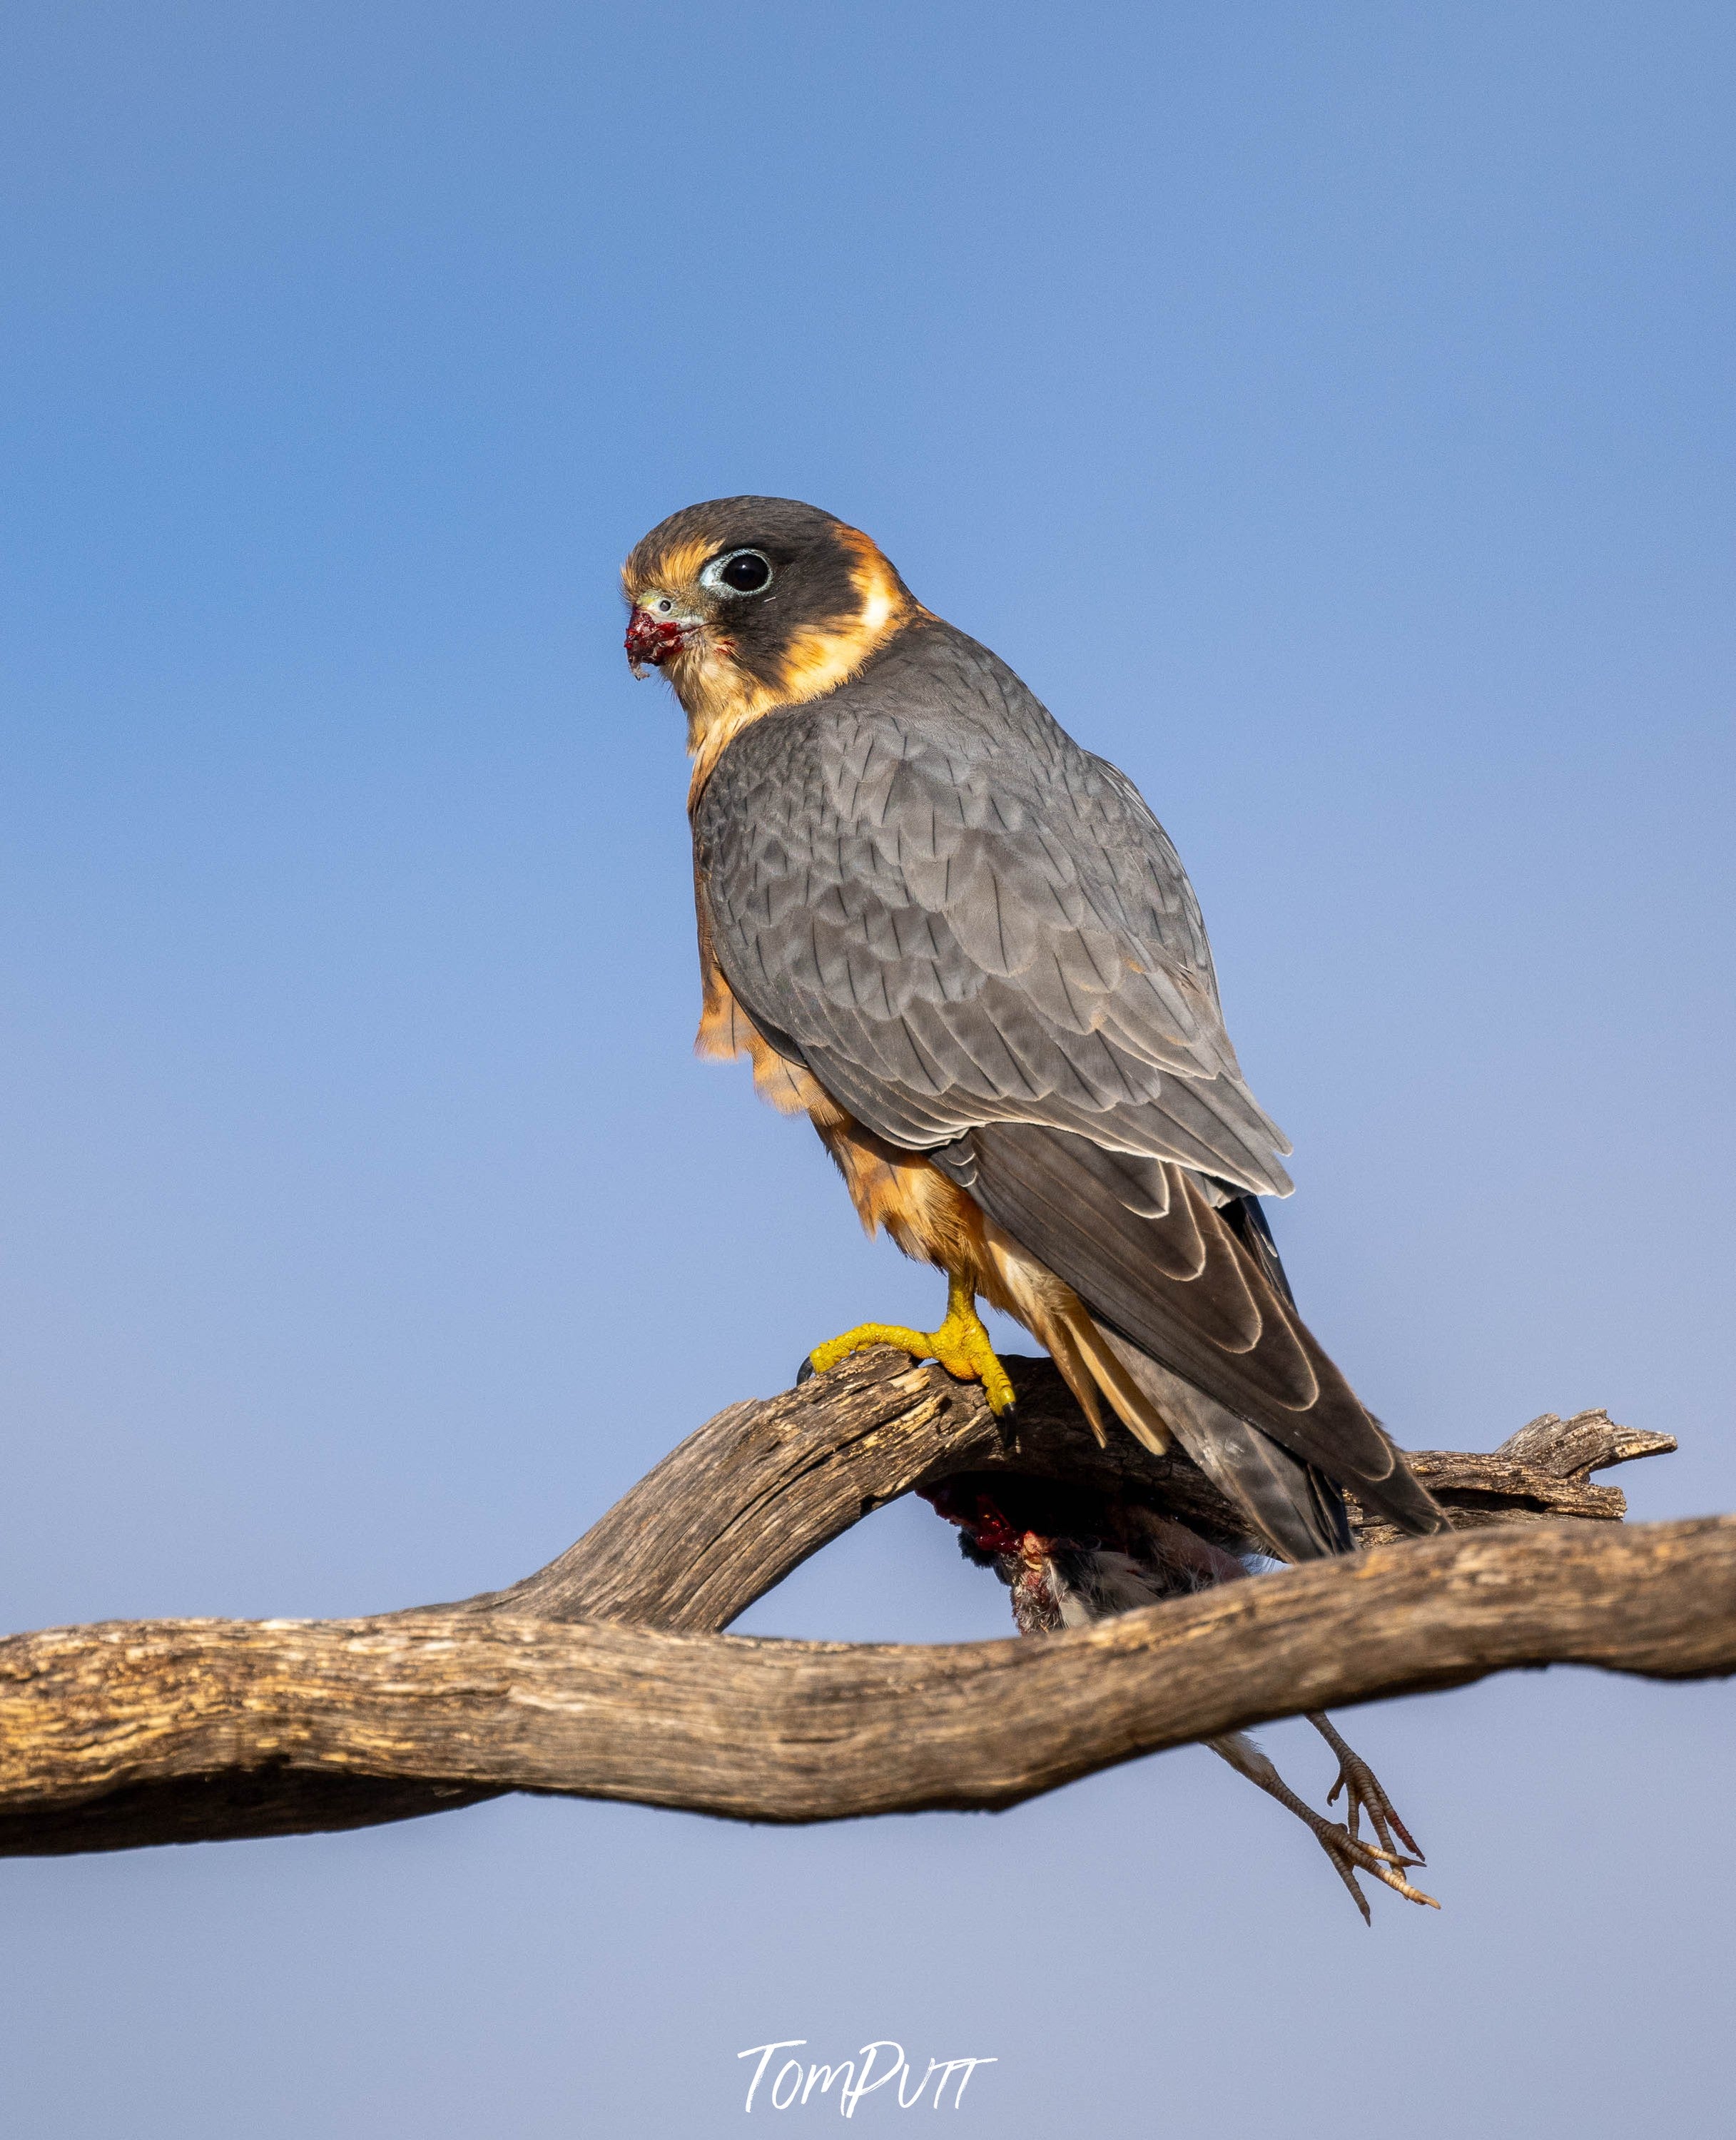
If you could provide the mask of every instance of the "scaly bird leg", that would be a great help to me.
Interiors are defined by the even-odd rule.
[[[974,1290],[964,1278],[949,1273],[948,1313],[941,1327],[930,1333],[905,1327],[873,1323],[862,1324],[815,1347],[808,1357],[816,1372],[827,1372],[852,1352],[884,1343],[905,1351],[919,1360],[933,1357],[957,1378],[980,1381],[992,1410],[998,1416],[1012,1408],[1014,1394],[1005,1369],[994,1353],[986,1329],[976,1312]]]
[[[1371,1769],[1343,1740],[1324,1713],[1309,1712],[1307,1719],[1339,1758],[1340,1774],[1327,1795],[1328,1805],[1334,1804],[1341,1790],[1346,1791],[1348,1832],[1353,1839],[1358,1835],[1361,1811],[1366,1808],[1386,1852],[1395,1852],[1395,1833],[1418,1865],[1426,1859]]]
[[[1319,1840],[1366,1922],[1372,1922],[1367,1901],[1356,1882],[1357,1872],[1369,1873],[1412,1902],[1439,1908],[1438,1901],[1408,1883],[1404,1873],[1421,1859],[1403,1855],[1390,1847],[1377,1848],[1361,1840],[1351,1828],[1329,1821],[1317,1813],[1285,1784],[1273,1763],[1243,1733],[1233,1733],[1206,1740],[1205,1743],[1239,1772],[1302,1820]],[[1397,1823],[1381,1794],[1381,1803],[1387,1818]],[[1365,1798],[1371,1816],[1376,1817],[1374,1799]],[[1345,1747],[1341,1763],[1351,1750]]]

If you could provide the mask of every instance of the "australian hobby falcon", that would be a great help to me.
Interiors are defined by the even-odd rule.
[[[1179,1441],[1281,1556],[1298,1561],[1349,1547],[1342,1491],[1413,1534],[1445,1529],[1444,1516],[1299,1317],[1258,1200],[1289,1193],[1286,1140],[1249,1093],[1224,1027],[1202,915],[1177,853],[1130,779],[1073,741],[1003,661],[921,605],[869,537],[810,505],[743,496],[679,511],[640,541],[625,567],[630,660],[664,670],[688,715],[704,1053],[750,1056],[758,1091],[780,1109],[807,1113],[841,1171],[863,1222],[948,1274],[948,1313],[934,1333],[866,1323],[814,1350],[821,1372],[861,1346],[889,1342],[981,1382],[997,1410],[1013,1395],[974,1308],[978,1297],[1009,1313],[1047,1347],[1101,1436],[1106,1406],[1149,1449]]]

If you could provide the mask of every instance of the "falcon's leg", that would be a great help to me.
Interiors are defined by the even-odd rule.
[[[986,1329],[976,1312],[974,1292],[967,1279],[949,1272],[947,1316],[940,1328],[930,1333],[891,1324],[864,1323],[814,1348],[809,1357],[816,1372],[826,1372],[852,1352],[883,1343],[906,1351],[917,1359],[934,1358],[950,1373],[962,1379],[980,1381],[992,1410],[998,1415],[1011,1409],[1014,1395],[1007,1373],[993,1351]]]
[[[1317,1813],[1286,1785],[1271,1760],[1241,1732],[1211,1738],[1204,1742],[1239,1772],[1305,1822],[1327,1853],[1366,1922],[1371,1921],[1367,1902],[1356,1880],[1357,1872],[1369,1873],[1412,1902],[1439,1908],[1438,1902],[1410,1884],[1404,1874],[1421,1859],[1403,1855],[1390,1847],[1378,1848],[1360,1839],[1352,1828],[1331,1822]],[[1380,1827],[1372,1799],[1364,1799]],[[1386,1818],[1395,1821],[1381,1794]],[[1345,1747],[1341,1761],[1351,1750]]]
[[[1327,1796],[1327,1804],[1334,1804],[1341,1789],[1346,1792],[1348,1833],[1353,1838],[1358,1836],[1361,1811],[1366,1808],[1386,1852],[1395,1852],[1394,1833],[1419,1865],[1426,1862],[1420,1848],[1400,1819],[1375,1774],[1345,1741],[1323,1713],[1310,1712],[1307,1719],[1338,1757],[1341,1772]]]

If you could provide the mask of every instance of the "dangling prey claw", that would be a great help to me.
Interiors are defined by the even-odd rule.
[[[906,1327],[871,1323],[862,1324],[815,1347],[809,1357],[812,1372],[827,1372],[853,1352],[878,1345],[888,1345],[908,1352],[915,1360],[934,1358],[956,1378],[980,1382],[992,1411],[998,1416],[1012,1409],[1015,1396],[1007,1372],[993,1351],[986,1329],[975,1310],[973,1290],[966,1281],[949,1273],[948,1312],[939,1330],[925,1333]]]

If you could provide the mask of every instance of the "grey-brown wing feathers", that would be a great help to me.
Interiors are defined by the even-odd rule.
[[[1075,1131],[1135,1156],[1182,1161],[1258,1192],[1286,1193],[1286,1141],[1247,1091],[1223,1023],[1206,939],[1191,887],[1165,834],[1122,775],[1072,743],[1003,665],[948,626],[907,631],[861,677],[823,699],[767,717],[739,735],[721,757],[694,813],[699,865],[721,964],[750,1015],[795,1042],[816,1076],[866,1125],[899,1146],[928,1150],[985,1121],[1039,1122]]]
[[[1170,1165],[1168,1210],[1160,1215],[1130,1207],[1114,1176],[1081,1137],[1029,1126],[989,1125],[939,1156],[994,1221],[1074,1287],[1101,1325],[1207,1398],[1229,1421],[1196,1426],[1215,1450],[1229,1436],[1238,1467],[1248,1476],[1245,1422],[1291,1455],[1298,1469],[1279,1468],[1292,1497],[1302,1470],[1317,1469],[1408,1529],[1425,1533],[1444,1527],[1439,1510],[1296,1312],[1263,1221],[1249,1217],[1245,1199],[1223,1195],[1181,1167]],[[1148,1388],[1160,1411],[1199,1460],[1170,1392]],[[1267,1529],[1288,1552],[1292,1543],[1275,1531],[1266,1504]]]
[[[822,699],[765,716],[724,750],[694,809],[695,858],[716,954],[736,997],[772,1045],[805,1066],[857,1120],[895,1146],[931,1152],[1010,1234],[1070,1284],[1105,1325],[1216,1407],[1224,1447],[1252,1431],[1281,1445],[1235,1461],[1271,1469],[1302,1531],[1320,1530],[1307,1506],[1315,1465],[1415,1528],[1433,1529],[1439,1516],[1295,1313],[1273,1254],[1252,1220],[1223,1216],[1224,1195],[1288,1192],[1285,1139],[1248,1092],[1224,1026],[1205,932],[1190,886],[1170,843],[1125,776],[1075,744],[1003,663],[949,626],[909,628],[856,680]]]
[[[1352,1544],[1343,1496],[1333,1480],[1114,1332],[1106,1330],[1106,1339],[1125,1367],[1173,1430],[1182,1447],[1225,1496],[1248,1516],[1252,1536],[1266,1539],[1277,1553],[1296,1563],[1349,1551]]]

